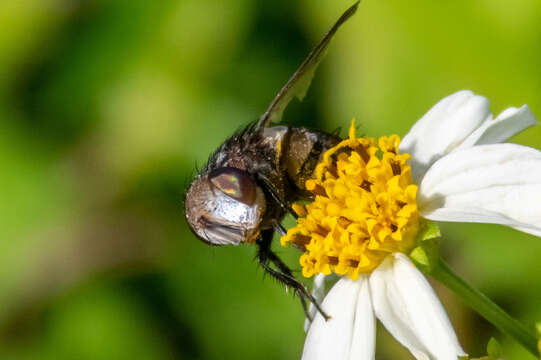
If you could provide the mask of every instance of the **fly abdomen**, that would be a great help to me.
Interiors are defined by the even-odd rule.
[[[283,156],[282,163],[286,170],[288,176],[298,189],[305,190],[305,182],[312,177],[315,168],[323,153],[327,150],[340,142],[341,138],[335,135],[323,132],[309,130],[302,127],[290,128],[288,142],[283,152]]]

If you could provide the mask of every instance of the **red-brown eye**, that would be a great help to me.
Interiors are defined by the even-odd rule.
[[[213,186],[225,194],[248,205],[253,205],[256,197],[256,186],[251,176],[246,172],[233,167],[223,167],[212,171],[209,175],[209,179]]]

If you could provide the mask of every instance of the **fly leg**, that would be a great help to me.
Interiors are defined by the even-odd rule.
[[[277,192],[275,191],[274,187],[268,178],[260,174],[259,173],[258,178],[263,186],[263,187],[285,212],[291,214],[295,219],[299,219],[297,214],[291,207],[288,202],[281,198]]]
[[[293,276],[292,272],[288,267],[271,249],[271,242],[274,231],[270,229],[262,231],[261,238],[257,241],[258,249],[257,257],[258,257],[260,266],[271,276],[287,287],[293,289],[294,293],[298,296],[300,300],[307,318],[311,318],[308,311],[306,300],[310,301],[321,315],[327,320],[330,318],[321,308],[317,301],[307,290],[304,285]],[[277,269],[274,269],[271,265],[272,262]]]
[[[303,284],[297,281],[293,275],[291,271],[275,253],[271,251],[268,253],[268,257],[273,264],[279,269],[282,274],[286,276],[289,280],[293,280],[297,285],[291,287],[294,289],[294,293],[299,297],[304,312],[307,318],[312,322],[312,318],[310,316],[307,305],[306,300],[307,299],[312,302],[317,306],[317,303],[315,299],[311,298],[312,296],[306,289]],[[325,318],[326,314],[320,310]],[[290,286],[286,284],[286,289]]]

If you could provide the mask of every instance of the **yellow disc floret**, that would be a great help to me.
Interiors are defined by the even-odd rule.
[[[408,252],[414,247],[419,226],[418,210],[416,200],[417,186],[412,183],[411,168],[407,162],[410,158],[410,154],[399,154],[398,149],[401,139],[396,135],[382,137],[377,141],[372,138],[356,138],[353,120],[348,138],[326,152],[315,170],[315,178],[306,182],[306,189],[314,194],[315,200],[308,205],[294,204],[293,209],[299,216],[296,226],[290,229],[281,239],[281,244],[285,246],[291,243],[304,251],[300,259],[304,276],[309,277],[317,273],[346,275],[355,280],[362,273],[372,272],[390,252]]]

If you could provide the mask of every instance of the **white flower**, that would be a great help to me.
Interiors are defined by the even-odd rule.
[[[507,109],[494,119],[490,113],[488,100],[469,91],[461,91],[441,100],[416,123],[400,144],[400,153],[410,153],[413,181],[419,186],[418,201],[419,214],[424,218],[437,221],[481,222],[506,225],[541,237],[541,152],[521,145],[501,143],[515,134],[537,123],[535,118],[527,106]],[[431,359],[454,360],[465,354],[460,346],[445,311],[427,280],[404,254],[395,253],[384,260],[372,273],[362,275],[355,281],[343,276],[329,292],[321,305],[332,318],[327,322],[317,313],[308,331],[303,353],[303,360],[332,359],[342,360],[357,359],[375,359],[375,318],[379,319],[390,333],[418,359]],[[322,292],[323,281],[321,274],[316,283],[315,292]]]

